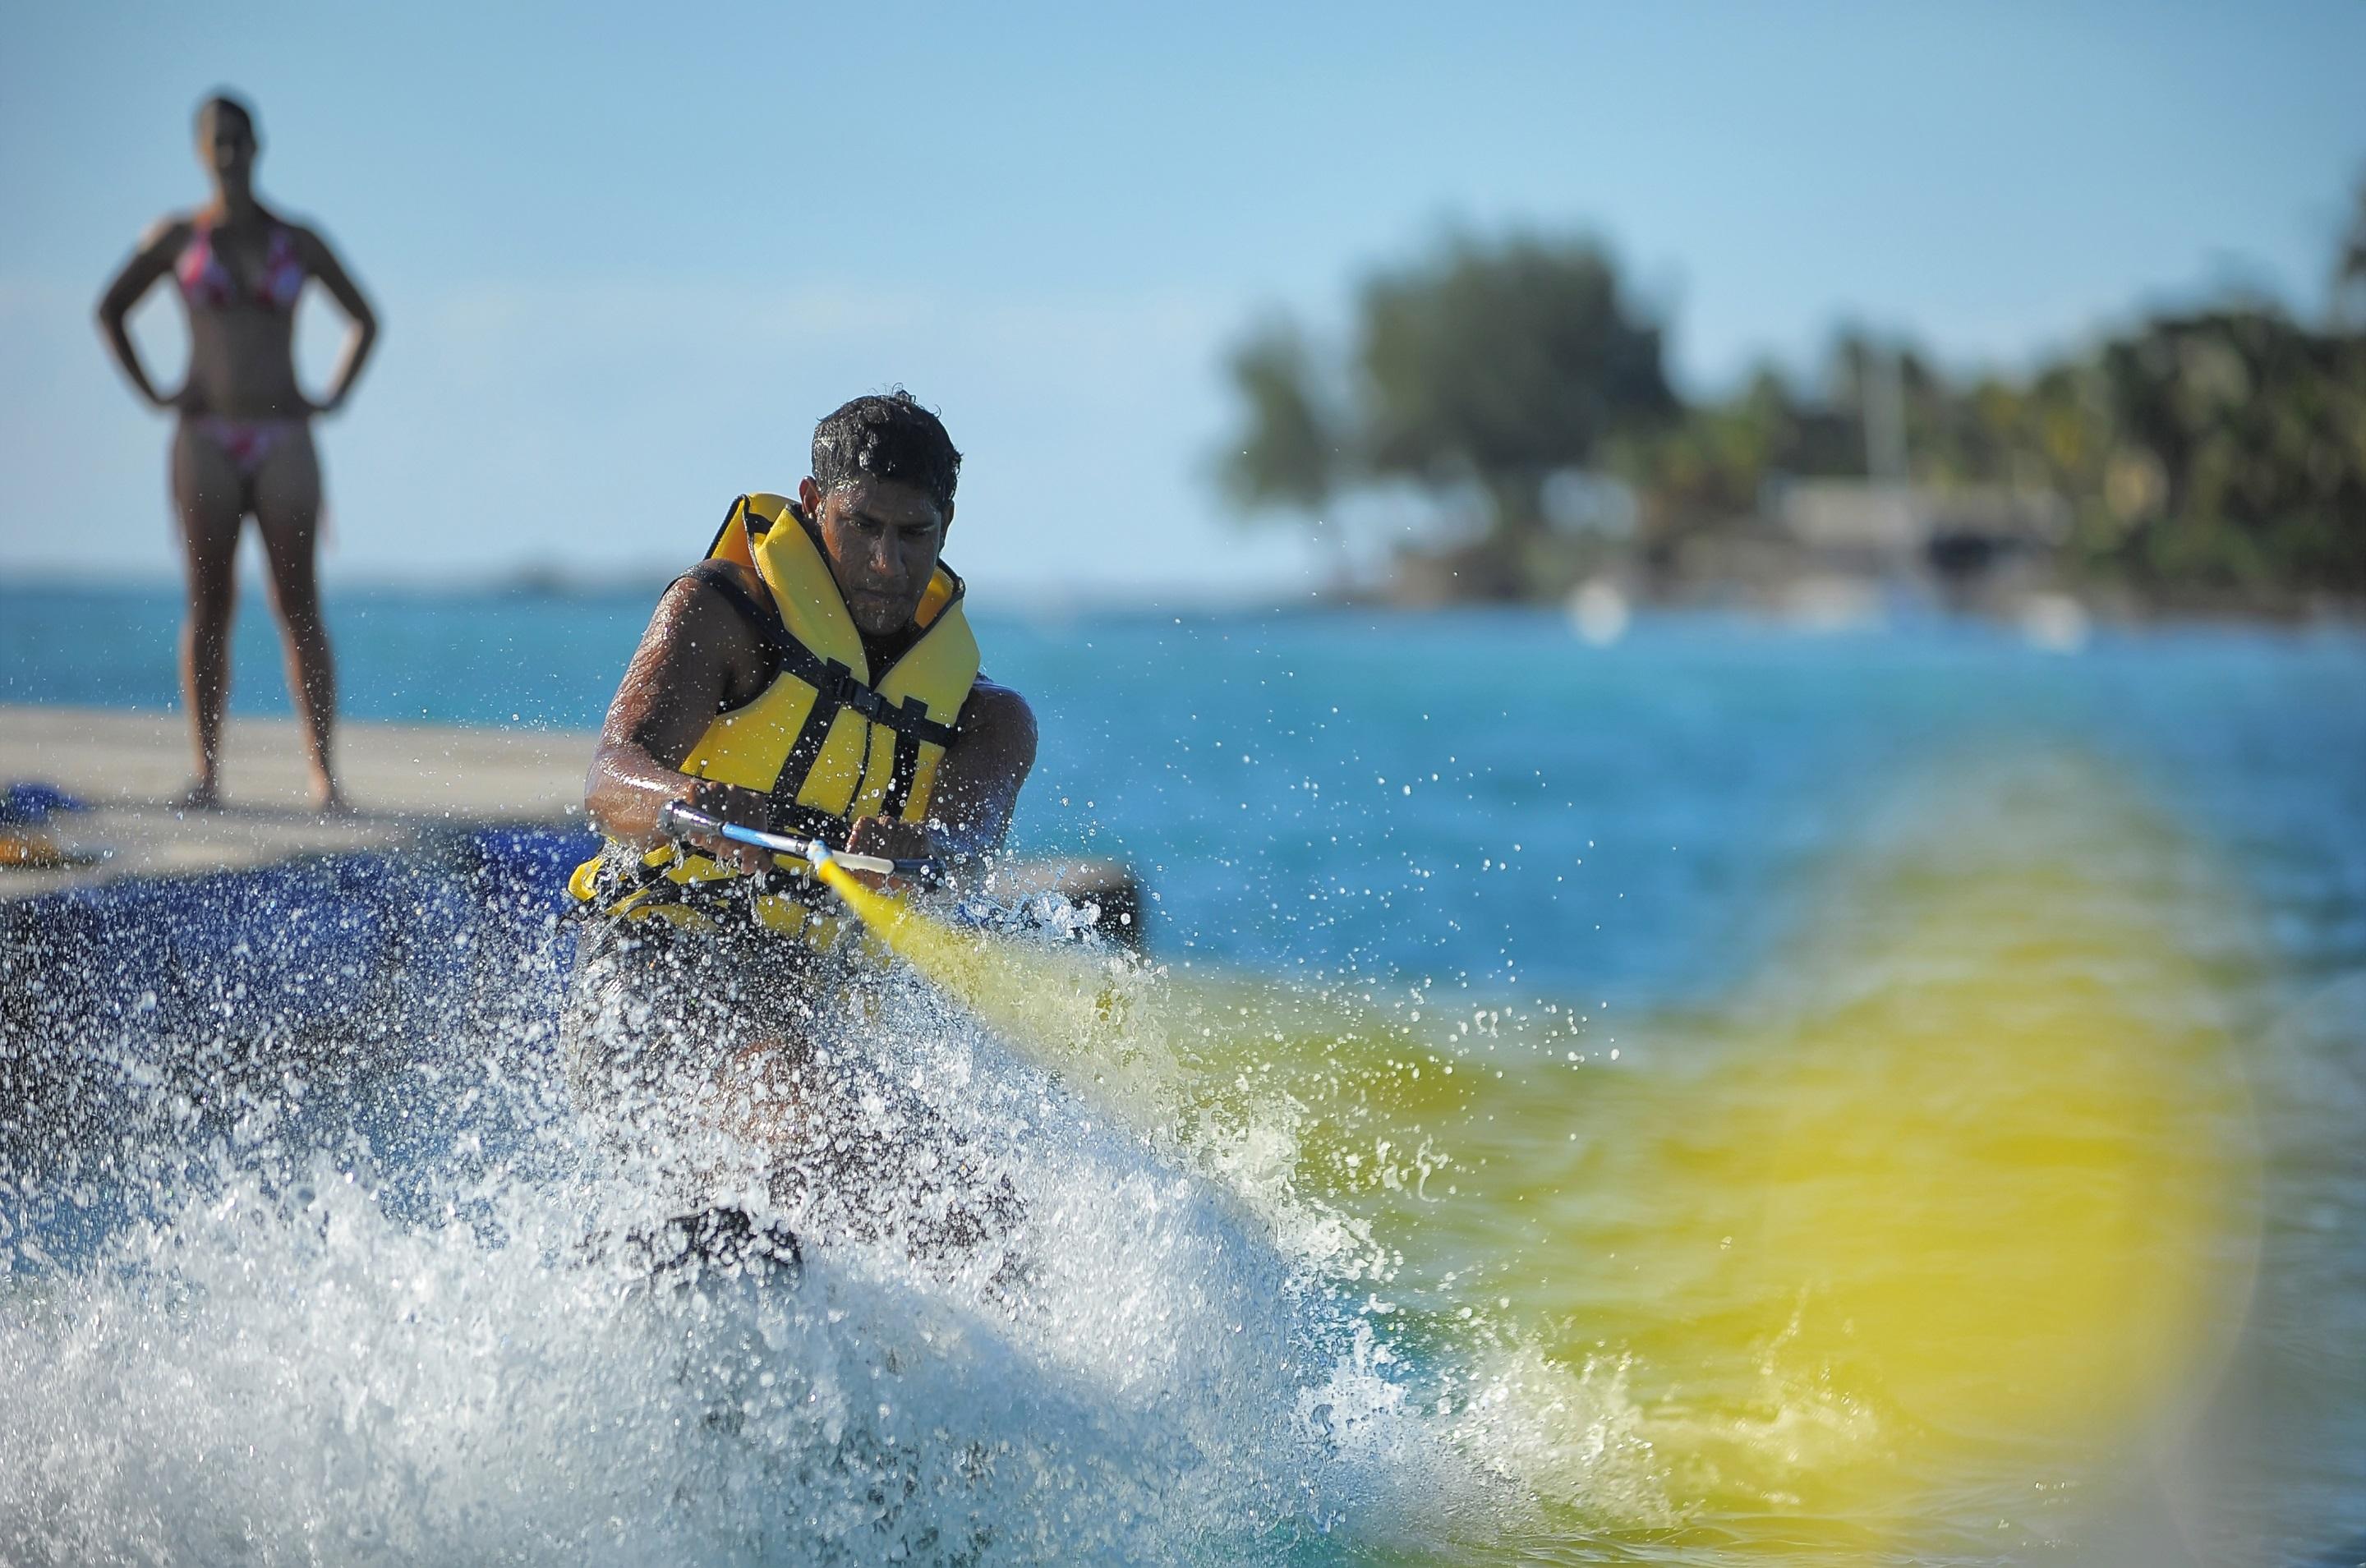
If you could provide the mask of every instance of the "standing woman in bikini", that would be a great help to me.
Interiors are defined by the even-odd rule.
[[[211,807],[217,796],[220,731],[228,685],[227,638],[233,608],[235,552],[244,516],[254,514],[266,551],[276,606],[284,627],[289,684],[305,728],[311,764],[313,803],[323,811],[344,809],[331,759],[335,677],[318,597],[314,557],[323,488],[309,421],[344,404],[374,344],[378,326],[373,309],[324,240],[312,231],[276,217],[254,194],[253,171],[259,146],[253,112],[234,96],[216,96],[200,106],[196,145],[214,184],[214,201],[204,210],[159,221],[110,284],[98,306],[98,321],[118,363],[148,402],[180,414],[171,450],[171,483],[188,566],[188,602],[181,654],[182,692],[193,723],[197,769],[186,803]],[[129,310],[168,273],[176,280],[189,322],[190,359],[179,391],[162,394],[145,370],[125,325]],[[294,308],[307,278],[317,278],[352,321],[347,341],[325,400],[312,402],[298,386],[293,356]]]

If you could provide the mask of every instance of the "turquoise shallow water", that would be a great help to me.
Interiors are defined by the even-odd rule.
[[[1588,648],[1553,614],[1003,616],[983,614],[987,669],[1034,701],[1044,748],[1017,826],[1022,848],[1121,856],[1149,880],[1154,951],[1173,971],[1299,997],[1263,1050],[1269,1004],[1243,1002],[1222,1076],[1308,1073],[1448,1156],[1414,1202],[1396,1185],[1341,1175],[1323,1202],[1402,1255],[1380,1296],[1291,1243],[1279,1276],[1361,1311],[1273,1331],[1298,1349],[1214,1378],[1222,1397],[1307,1411],[1343,1446],[1355,1396],[1443,1412],[1373,1442],[1453,1456],[1505,1490],[1500,1511],[1432,1528],[1424,1461],[1322,1477],[1370,1533],[1165,1522],[1180,1556],[1523,1554],[1546,1560],[2011,1561],[2090,1550],[2131,1561],[2350,1561],[2366,1534],[2366,638],[2351,632],[2212,626],[2104,633],[2066,656],[1988,626],[1933,619],[1834,637],[1725,618],[1645,615],[1616,647]],[[1691,1247],[1722,1257],[1738,1190],[1827,1193],[1832,1171],[1757,1164],[1771,1106],[1793,1127],[1850,1128],[1873,1114],[2028,1134],[2010,1156],[1983,1142],[1956,1182],[2008,1192],[2178,1184],[2202,1170],[2240,1213],[2194,1210],[2154,1242],[2249,1283],[2233,1306],[2211,1297],[2199,1343],[2145,1369],[2185,1407],[2175,1441],[2113,1405],[2181,1459],[2137,1463],[2125,1433],[2030,1447],[2028,1408],[1982,1404],[1892,1357],[1831,1349],[1773,1393],[1730,1381],[1728,1352],[1815,1341],[1814,1292],[1866,1272],[1861,1248],[1721,1277]],[[331,598],[349,715],[483,725],[592,726],[647,612],[640,595],[456,595],[354,590]],[[175,604],[169,593],[0,588],[0,700],[168,707]],[[1127,1484],[1258,1490],[1292,1463],[1254,1421],[1229,1437],[1194,1427],[1195,1461],[1128,1429]],[[1983,1235],[1983,1278],[2024,1281],[2027,1317],[2072,1324],[2144,1270],[2054,1299],[2013,1244]],[[2196,1097],[2137,1104],[2134,1076],[2044,1077],[2098,1030]],[[240,628],[237,706],[286,711],[267,623],[256,605]],[[2078,1348],[2022,1343],[1977,1319],[1949,1364],[2019,1355],[2058,1382]],[[2043,1119],[2071,1100],[2159,1139],[2108,1156]],[[1022,1488],[997,1500],[1001,1549],[1023,1559],[1043,1500]],[[992,1403],[997,1371],[972,1359],[934,1391],[947,1411]],[[1826,1231],[1896,1236],[1907,1220],[1817,1198]],[[1338,1026],[1365,1056],[1308,1044],[1307,998],[1368,1021]],[[1926,1028],[1912,1061],[1968,1045],[1964,1073],[1924,1083],[1887,1051]],[[1323,1093],[1301,1086],[1297,1182],[1311,1183]],[[2030,1246],[2096,1251],[2107,1232],[2029,1219]],[[1075,1390],[1035,1413],[1047,1430],[1110,1417]],[[459,1293],[499,1290],[440,1254],[417,1265]],[[2025,1100],[1984,1098],[1979,1062],[2038,1086]],[[1197,1179],[1253,1190],[1243,1144]],[[1762,1333],[1752,1314],[1797,1288],[1792,1326]],[[1925,969],[1943,957],[1978,978],[1976,1003]],[[1198,1248],[1223,1224],[1184,1218],[1166,1243]],[[2246,1111],[2214,1098],[2225,1062],[2238,1063]],[[1167,1163],[1118,1160],[1122,1181],[1156,1183]],[[1358,1323],[1405,1358],[1374,1370]],[[1911,1101],[1850,1100],[1875,1076]],[[331,1277],[336,1261],[302,1253],[294,1279]],[[1446,1061],[1464,1063],[1448,1101],[1429,1097]],[[1304,1213],[1248,1205],[1285,1236]],[[1898,1294],[1873,1281],[1853,1324]],[[1263,1286],[1206,1278],[1201,1297]],[[1900,1187],[1891,1150],[1864,1163]]]

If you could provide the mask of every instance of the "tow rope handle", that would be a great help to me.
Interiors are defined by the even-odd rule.
[[[936,857],[893,859],[834,850],[818,839],[778,834],[730,823],[701,812],[678,800],[666,803],[658,813],[657,826],[661,833],[677,840],[699,833],[802,859],[817,867],[831,862],[850,871],[870,874],[934,879],[943,875],[945,862]]]

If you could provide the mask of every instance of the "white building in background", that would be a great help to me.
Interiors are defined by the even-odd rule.
[[[1790,480],[1770,488],[1761,512],[1797,549],[1804,570],[1870,578],[1891,585],[1968,583],[2012,564],[2047,558],[2067,536],[2071,520],[2068,503],[2050,491],[1982,487],[1940,490],[1863,479]]]

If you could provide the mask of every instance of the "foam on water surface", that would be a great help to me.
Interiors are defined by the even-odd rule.
[[[1018,1199],[1025,1219],[998,1247],[918,1254],[896,1235],[808,1247],[803,1281],[720,1280],[667,1290],[600,1243],[656,1219],[645,1167],[602,1153],[549,1082],[543,1056],[495,1037],[435,1053],[445,1065],[354,1091],[360,1115],[304,1113],[325,1088],[254,1094],[228,1124],[192,1111],[166,1070],[128,1068],[145,1043],[135,1030],[111,1046],[152,1102],[110,1154],[86,1146],[48,1170],[11,1169],[12,1269],[0,1292],[0,1382],[12,1394],[0,1445],[0,1540],[37,1560],[1011,1561],[1285,1555],[1391,1505],[1406,1449],[1381,1437],[1397,1397],[1318,1280],[1233,1192],[1176,1164],[926,996],[905,990],[877,1021],[882,1075],[931,1108]],[[390,1093],[442,1131],[399,1169],[372,1129]],[[130,1169],[143,1187],[129,1220],[98,1190]]]

